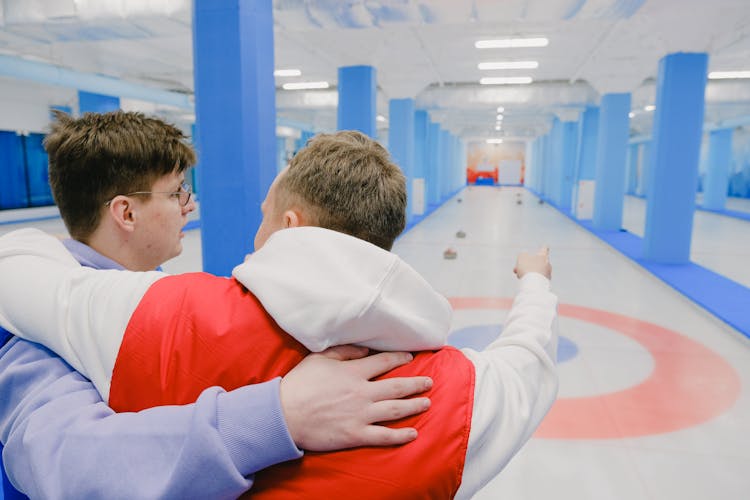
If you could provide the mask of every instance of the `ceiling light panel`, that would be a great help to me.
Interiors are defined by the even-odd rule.
[[[535,37],[533,38],[509,38],[503,39],[481,40],[475,42],[475,47],[479,49],[498,48],[515,48],[538,47],[544,47],[548,45],[549,41],[547,38],[539,37]]]
[[[279,77],[292,77],[301,76],[301,70],[297,69],[279,69],[274,71],[274,76]]]
[[[521,77],[484,77],[480,79],[479,83],[483,85],[493,85],[516,84],[528,84],[532,83],[533,79],[527,76]]]
[[[708,79],[743,79],[750,78],[750,71],[715,71],[708,74]]]
[[[302,82],[286,83],[281,86],[285,90],[298,90],[321,89],[325,89],[329,88],[329,83],[325,81],[320,81],[316,82]]]
[[[492,70],[515,69],[534,69],[538,68],[539,64],[537,61],[501,61],[499,62],[484,62],[478,64],[478,69],[483,70]]]

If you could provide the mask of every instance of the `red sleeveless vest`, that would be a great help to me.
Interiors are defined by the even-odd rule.
[[[234,279],[217,278],[202,272],[163,278],[152,285],[141,300],[127,327],[113,371],[109,404],[117,411],[135,411],[153,406],[194,402],[205,388],[218,385],[228,390],[282,376],[297,364],[309,351],[278,327],[255,297]],[[327,453],[306,452],[302,459],[277,465],[256,474],[253,488],[246,496],[262,499],[320,498],[397,499],[426,499],[453,498],[460,484],[471,422],[474,390],[474,366],[458,351],[448,346],[438,351],[417,353],[413,362],[389,372],[384,378],[417,375],[432,376],[434,387],[426,394],[433,402],[428,412],[387,424],[393,427],[414,426],[419,432],[419,439],[400,447],[370,447]]]

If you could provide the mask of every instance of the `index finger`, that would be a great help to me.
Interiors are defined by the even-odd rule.
[[[368,380],[409,362],[414,358],[409,352],[382,352],[376,354],[367,356],[363,358],[346,361],[349,367]]]

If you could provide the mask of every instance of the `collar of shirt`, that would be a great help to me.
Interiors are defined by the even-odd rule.
[[[111,269],[124,270],[124,267],[115,261],[99,253],[95,250],[82,242],[72,239],[64,239],[63,244],[66,248],[82,266],[89,267],[96,269]]]
[[[65,239],[62,242],[65,247],[82,266],[103,270],[115,269],[118,270],[125,270],[126,268],[117,262],[101,254],[89,246],[79,241],[72,239]],[[159,271],[164,271],[160,265],[154,270]]]

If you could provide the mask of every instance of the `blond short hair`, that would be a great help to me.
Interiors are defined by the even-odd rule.
[[[357,237],[390,251],[396,238],[405,228],[407,195],[405,177],[398,166],[393,163],[386,149],[366,135],[356,131],[341,131],[333,134],[320,134],[310,139],[305,147],[296,154],[285,173],[279,178],[278,191],[280,202],[288,208],[301,204],[311,219],[309,223]]]

